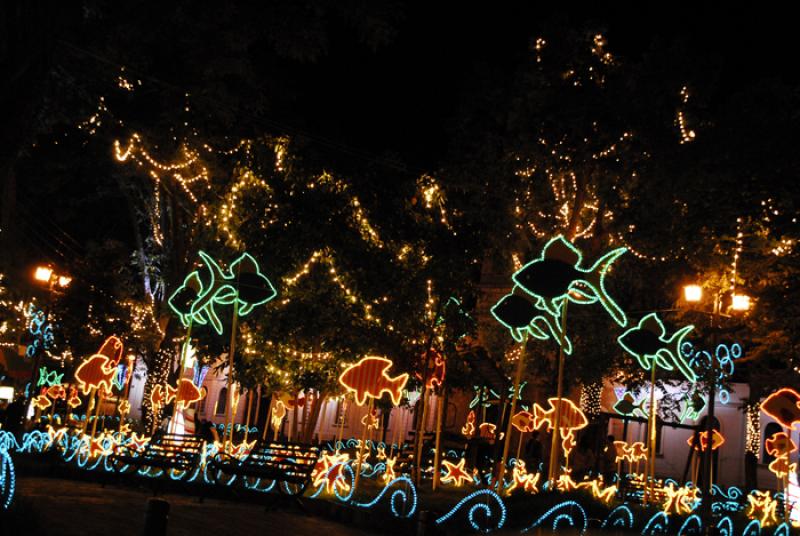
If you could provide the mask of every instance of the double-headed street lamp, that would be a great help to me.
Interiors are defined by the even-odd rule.
[[[50,309],[55,295],[61,293],[72,281],[72,277],[65,274],[58,274],[52,267],[45,265],[38,265],[33,272],[33,280],[46,286],[48,293],[47,298],[47,306],[43,309],[45,321],[50,313]],[[31,383],[34,388],[37,386],[39,378],[42,350],[35,354],[33,368],[31,376]],[[29,392],[28,402],[32,397],[32,393],[36,390],[32,388]]]
[[[56,288],[66,288],[71,283],[72,279],[70,276],[62,274],[57,274],[50,266],[37,266],[34,272],[34,280],[44,283],[47,283],[49,292],[56,292]]]
[[[711,378],[709,384],[709,392],[707,405],[706,428],[706,437],[712,438],[714,429],[717,374],[718,365],[716,351],[720,317],[731,318],[730,314],[722,313],[723,293],[719,292],[714,294],[714,300],[712,310],[708,311],[697,309],[695,311],[709,316],[711,321],[712,347],[711,354]],[[711,531],[713,527],[711,516],[712,490],[712,448],[702,449],[702,471],[703,487],[701,509],[702,516],[707,533]],[[750,309],[751,301],[748,295],[732,292],[730,297],[729,311],[743,313]],[[690,284],[683,287],[685,302],[692,304],[699,304],[703,297],[703,289],[700,285]]]

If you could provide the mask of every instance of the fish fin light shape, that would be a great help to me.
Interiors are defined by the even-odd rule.
[[[620,327],[625,327],[627,324],[627,318],[624,312],[609,295],[605,286],[605,279],[608,272],[615,261],[622,255],[627,252],[627,248],[622,247],[612,250],[601,256],[587,272],[592,278],[591,285],[596,293],[597,298],[606,310]],[[599,287],[600,292],[596,292]]]
[[[556,296],[549,300],[542,300],[542,308],[556,318],[560,317],[561,302],[566,299],[579,304],[587,304],[599,301],[615,322],[622,327],[627,326],[627,318],[625,314],[608,293],[605,287],[605,277],[616,259],[626,252],[627,248],[618,248],[610,251],[603,255],[588,269],[582,268],[583,258],[582,252],[562,235],[557,235],[545,244],[539,258],[534,259],[526,264],[512,275],[512,280],[530,295],[539,298],[543,298],[530,290],[520,280],[521,274],[533,265],[548,260],[554,260],[569,265],[577,272],[583,274],[583,278],[572,281],[562,295]],[[576,281],[591,290],[591,295],[576,285]],[[576,292],[576,296],[570,297],[571,292]]]

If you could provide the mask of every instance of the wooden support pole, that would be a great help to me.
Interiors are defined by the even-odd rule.
[[[648,448],[645,472],[645,486],[644,503],[647,504],[654,498],[655,458],[656,442],[656,413],[655,392],[656,366],[655,360],[651,364],[651,379],[650,408],[648,424]]]
[[[249,433],[251,413],[252,409],[252,403],[253,399],[252,394],[252,389],[248,389],[247,394],[247,407],[245,423],[244,441],[247,442]]]
[[[562,305],[561,320],[561,329],[559,335],[559,360],[557,382],[557,406],[555,410],[555,420],[551,440],[551,446],[548,475],[548,480],[553,486],[560,472],[559,467],[559,444],[558,439],[560,435],[559,431],[561,423],[561,409],[563,394],[564,348],[565,335],[567,318],[567,307],[569,300],[565,298]]]
[[[373,407],[373,398],[370,397],[367,412],[368,417],[365,422],[362,434],[361,442],[359,449],[358,459],[356,461],[356,471],[354,485],[354,495],[358,488],[360,477],[362,462],[364,455],[364,450],[366,446],[366,442],[369,422]]]
[[[522,376],[525,365],[526,353],[526,347],[528,339],[527,331],[521,343],[521,351],[519,357],[514,380],[510,411],[508,417],[504,440],[503,451],[497,474],[497,489],[499,493],[503,493],[503,483],[506,463],[508,456],[511,437],[512,425],[512,418],[516,410],[517,401],[519,397],[519,390]],[[501,413],[501,423],[504,412],[504,407]],[[497,439],[499,441],[499,432]]]
[[[236,296],[233,302],[233,318],[232,322],[228,364],[227,389],[228,403],[226,404],[225,421],[225,427],[223,431],[223,449],[227,450],[233,435],[233,428],[232,424],[235,419],[235,415],[233,407],[235,386],[233,381],[234,361],[234,357],[236,342],[236,336],[238,325],[238,309],[237,305],[238,297],[238,290]]]
[[[440,450],[443,415],[446,403],[446,393],[444,387],[441,387],[442,393],[438,401],[436,427],[435,445],[434,468],[432,488],[435,492],[438,486],[440,477],[439,472],[441,456]]]

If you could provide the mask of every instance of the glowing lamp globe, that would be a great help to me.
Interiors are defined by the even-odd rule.
[[[51,268],[46,267],[42,266],[38,266],[35,271],[34,278],[39,281],[45,282],[49,282],[53,272]]]
[[[738,311],[746,311],[750,309],[750,297],[747,295],[737,294],[732,295],[732,309]]]
[[[698,285],[684,285],[684,297],[687,302],[694,303],[700,302],[702,298],[702,287]]]

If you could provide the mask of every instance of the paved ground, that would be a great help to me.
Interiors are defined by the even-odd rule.
[[[142,536],[147,501],[152,495],[149,491],[113,486],[102,488],[98,483],[34,477],[20,477],[17,482],[17,499],[21,504],[22,517],[31,517],[31,525],[40,525],[34,532],[24,532],[25,536],[49,535],[68,536]],[[201,504],[193,497],[166,494],[160,497],[171,503],[167,534],[171,536],[236,535],[277,534],[281,536],[311,535],[320,536],[360,536],[368,533],[342,524],[297,512],[275,511],[266,512],[261,506],[209,499]]]

